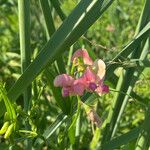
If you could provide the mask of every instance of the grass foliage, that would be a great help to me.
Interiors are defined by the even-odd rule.
[[[12,149],[16,150],[24,149],[28,150],[33,149],[42,150],[46,149],[63,150],[81,149],[102,150],[111,150],[115,149],[126,150],[148,150],[150,147],[150,103],[150,40],[150,0],[135,1],[133,0],[128,1],[118,0],[73,0],[41,0],[37,1],[33,0],[0,0],[0,7],[0,70],[0,126],[2,127],[0,131],[0,149]],[[94,108],[103,121],[102,127],[98,128],[86,118],[86,114],[78,102],[80,97],[62,97],[60,88],[54,88],[53,81],[58,74],[67,73],[70,71],[72,53],[79,48],[86,48],[93,60],[99,58],[104,60],[107,66],[105,81],[110,88],[109,94],[99,96],[94,93],[85,93],[81,98],[82,101]]]

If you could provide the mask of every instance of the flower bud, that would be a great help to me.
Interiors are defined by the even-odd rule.
[[[101,119],[100,118],[94,109],[91,109],[87,114],[88,117],[99,129],[102,123]]]
[[[88,117],[98,128],[101,126],[102,122],[100,118],[94,109],[93,109],[89,106],[84,103],[82,103],[83,105],[81,106],[83,106]]]
[[[8,121],[4,123],[0,131],[0,135],[4,134],[7,130],[9,126],[9,122]]]
[[[5,139],[8,139],[12,133],[14,129],[14,124],[11,124],[8,128],[4,136]]]
[[[4,121],[6,121],[10,120],[10,118],[8,112],[5,112],[4,117]]]

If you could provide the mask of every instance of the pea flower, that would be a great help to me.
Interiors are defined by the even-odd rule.
[[[100,59],[93,61],[90,57],[88,53],[85,49],[78,49],[73,55],[71,59],[73,66],[77,67],[76,68],[76,72],[73,73],[75,74],[71,76],[66,74],[58,75],[54,80],[54,86],[57,87],[62,87],[62,96],[72,96],[77,95],[81,96],[83,95],[85,90],[89,92],[95,92],[102,96],[103,93],[107,93],[109,92],[109,88],[108,86],[103,84],[105,74],[106,70],[106,66],[104,62]],[[80,69],[81,68],[83,69]]]
[[[82,58],[84,63],[84,64],[88,65],[92,65],[93,63],[93,62],[88,53],[85,49],[80,49],[76,51],[73,55],[71,59],[71,61],[77,63],[77,59],[80,58]]]

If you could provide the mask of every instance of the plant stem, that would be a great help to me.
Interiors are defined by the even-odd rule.
[[[31,57],[30,40],[30,0],[18,0],[19,18],[20,41],[20,45],[21,61],[21,69],[22,75],[26,69],[29,65],[31,61]],[[29,101],[31,98],[31,85],[25,89],[23,94],[24,104],[24,109],[26,113],[28,113],[29,105]],[[25,148],[26,150],[30,150],[31,148],[31,143],[28,139],[26,142]],[[29,124],[27,121],[25,125],[26,129],[30,129]]]

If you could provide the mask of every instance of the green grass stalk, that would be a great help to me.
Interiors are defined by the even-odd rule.
[[[19,18],[19,28],[20,40],[20,44],[21,62],[21,69],[22,75],[26,69],[29,65],[31,61],[31,57],[30,40],[30,0],[18,0]],[[30,98],[31,100],[31,85],[25,89],[23,94],[24,104],[24,109],[26,113],[28,113]],[[25,144],[25,148],[26,150],[30,150],[31,148],[31,141],[27,140]],[[29,123],[27,122],[26,121],[25,127],[27,130],[30,129]]]

